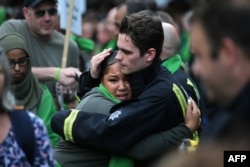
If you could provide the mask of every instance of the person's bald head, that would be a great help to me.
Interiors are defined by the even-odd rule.
[[[117,26],[119,26],[122,20],[126,15],[130,15],[130,14],[142,11],[147,9],[147,7],[145,3],[146,2],[144,2],[140,0],[127,0],[126,2],[118,6],[117,7],[117,12],[115,16],[115,22]]]
[[[117,13],[117,7],[114,7],[110,9],[107,15],[106,19],[110,21],[114,22],[116,13]]]
[[[124,4],[121,4],[121,5],[117,7],[117,12],[115,16],[115,23],[119,29],[120,24],[122,20],[127,14],[127,6],[124,2]]]
[[[110,34],[111,32],[112,37],[116,37],[117,36],[119,32],[119,28],[116,24],[116,22],[115,18],[117,14],[118,10],[117,7],[114,7],[110,9],[107,15],[106,20],[106,27],[109,32]]]
[[[174,26],[168,23],[162,22],[162,24],[164,35],[164,40],[162,52],[160,57],[162,61],[176,54],[180,44],[180,39],[177,31]]]

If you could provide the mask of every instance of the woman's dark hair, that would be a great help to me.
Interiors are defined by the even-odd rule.
[[[107,68],[111,65],[117,62],[117,60],[115,58],[118,53],[118,52],[116,49],[114,52],[113,50],[110,54],[110,56],[109,56],[101,63],[101,67],[100,78],[104,78],[103,77],[107,71]]]

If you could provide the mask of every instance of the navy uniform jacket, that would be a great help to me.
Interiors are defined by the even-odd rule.
[[[129,148],[129,147],[150,134],[155,133],[169,129],[178,125],[184,121],[183,115],[186,110],[187,103],[187,99],[170,72],[160,65],[160,61],[157,61],[145,69],[132,75],[130,83],[133,91],[134,98],[128,101],[122,102],[114,106],[110,112],[113,113],[109,116],[95,113],[91,113],[82,111],[78,112],[76,111],[72,112],[69,110],[60,111],[53,117],[51,125],[53,130],[67,140],[82,146],[107,150],[115,152],[123,152]]]
[[[189,96],[194,100],[199,107],[200,99],[200,95],[197,88],[195,84],[192,80],[188,73],[189,72],[184,71],[185,65],[183,67],[183,63],[180,55],[176,54],[164,60],[162,60],[162,66],[163,66],[171,72],[176,80],[177,81],[178,81],[180,85],[184,88],[188,95]]]

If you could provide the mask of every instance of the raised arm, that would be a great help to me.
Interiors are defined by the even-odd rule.
[[[79,85],[78,87],[77,94],[80,99],[84,96],[86,92],[90,91],[93,87],[97,86],[100,82],[100,77],[99,79],[100,71],[100,66],[103,61],[106,57],[110,55],[110,53],[111,49],[104,49],[104,51],[92,57],[91,61],[90,62],[91,66],[90,70],[80,75],[82,76],[79,77],[78,84]]]

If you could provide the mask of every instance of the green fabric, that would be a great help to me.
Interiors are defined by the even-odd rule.
[[[67,104],[64,103],[63,106],[63,108],[67,110],[68,109],[70,109]]]
[[[163,66],[169,70],[172,74],[175,73],[179,68],[180,70],[180,68],[182,64],[182,60],[180,55],[176,54],[173,56],[172,56],[164,61],[162,63]]]
[[[110,40],[106,45],[99,48],[95,51],[94,55],[95,55],[101,52],[105,49],[112,48],[113,52],[117,47],[117,40],[118,39],[114,38]]]
[[[93,40],[85,38],[73,36],[70,38],[72,39],[77,43],[78,47],[82,50],[89,51],[93,51],[94,49],[95,44]]]
[[[43,91],[43,95],[41,99],[40,105],[39,105],[37,113],[38,117],[39,117],[43,120],[45,125],[47,129],[47,130],[50,140],[52,147],[56,146],[60,139],[59,135],[58,135],[51,129],[51,125],[50,125],[52,117],[57,113],[53,98],[51,94],[46,85],[42,84],[40,84],[40,86]]]
[[[2,6],[2,8],[0,5],[0,26],[6,19],[6,8]]]
[[[103,85],[104,84],[99,84],[98,90],[106,97],[110,99],[116,103],[122,102],[121,101],[113,96]]]
[[[131,159],[123,156],[113,155],[111,158],[110,162],[109,163],[108,167],[133,167],[134,165],[134,161]]]
[[[108,167],[133,167],[134,161],[131,159],[124,156],[114,155],[113,155],[110,160],[109,163]],[[122,102],[121,101],[113,96],[103,85],[104,84],[100,84],[98,88],[99,91],[106,97],[110,99],[116,103]]]
[[[190,52],[190,34],[186,31],[184,31],[181,35],[181,42],[179,52],[180,56],[181,54],[182,60],[186,63],[188,63],[189,62],[191,57]]]
[[[55,160],[56,161],[55,164],[56,167],[62,167],[59,162]]]
[[[112,50],[115,50],[117,45],[117,40],[118,39],[115,38],[111,39],[108,43],[105,48],[112,48]]]

